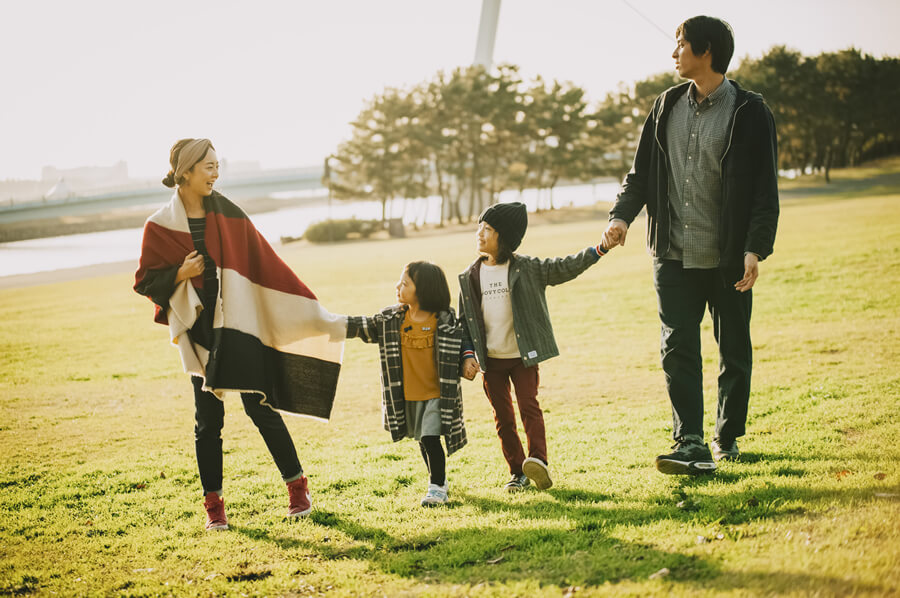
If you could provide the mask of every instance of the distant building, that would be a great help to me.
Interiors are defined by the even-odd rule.
[[[35,202],[66,199],[93,193],[107,193],[135,187],[136,181],[129,179],[127,163],[122,160],[110,166],[95,166],[61,169],[54,166],[45,166],[42,171],[40,180],[0,180],[0,207]]]
[[[0,182],[0,206],[13,205],[17,203],[26,203],[30,201],[40,200],[51,185],[39,181],[29,180],[5,180]]]

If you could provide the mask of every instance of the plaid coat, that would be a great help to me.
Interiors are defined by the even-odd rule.
[[[393,305],[370,317],[364,316],[348,317],[347,338],[357,337],[368,343],[378,343],[380,350],[384,428],[390,432],[393,440],[397,441],[407,436],[407,428],[401,354],[401,327],[407,310],[407,306]],[[437,314],[436,348],[435,355],[440,392],[441,434],[444,438],[448,455],[465,446],[467,439],[463,417],[460,369],[463,354],[462,339],[463,334],[462,327],[452,309]]]

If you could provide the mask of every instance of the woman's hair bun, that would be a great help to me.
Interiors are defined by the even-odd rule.
[[[173,188],[176,186],[175,178],[174,174],[174,170],[170,170],[166,176],[162,181],[162,182],[166,187]]]

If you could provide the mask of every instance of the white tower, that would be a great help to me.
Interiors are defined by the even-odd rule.
[[[491,69],[493,62],[493,54],[501,0],[483,0],[477,43],[474,61],[474,65],[480,65],[487,69]]]

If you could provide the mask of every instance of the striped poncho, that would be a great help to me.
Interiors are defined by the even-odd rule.
[[[170,338],[179,350],[185,372],[204,378],[204,388],[221,397],[227,391],[262,393],[264,403],[276,410],[324,419],[330,416],[341,363],[347,318],[329,313],[318,302],[315,296],[277,255],[240,208],[215,191],[203,200],[206,213],[205,242],[209,255],[216,264],[219,289],[213,308],[211,342],[208,348],[192,340],[191,327],[203,325],[197,319],[203,308],[198,290],[203,287],[203,275],[175,284],[176,273],[185,258],[194,248],[184,207],[176,191],[169,203],[151,216],[145,224],[140,262],[135,277],[135,290],[156,303],[155,321],[169,326]]]

